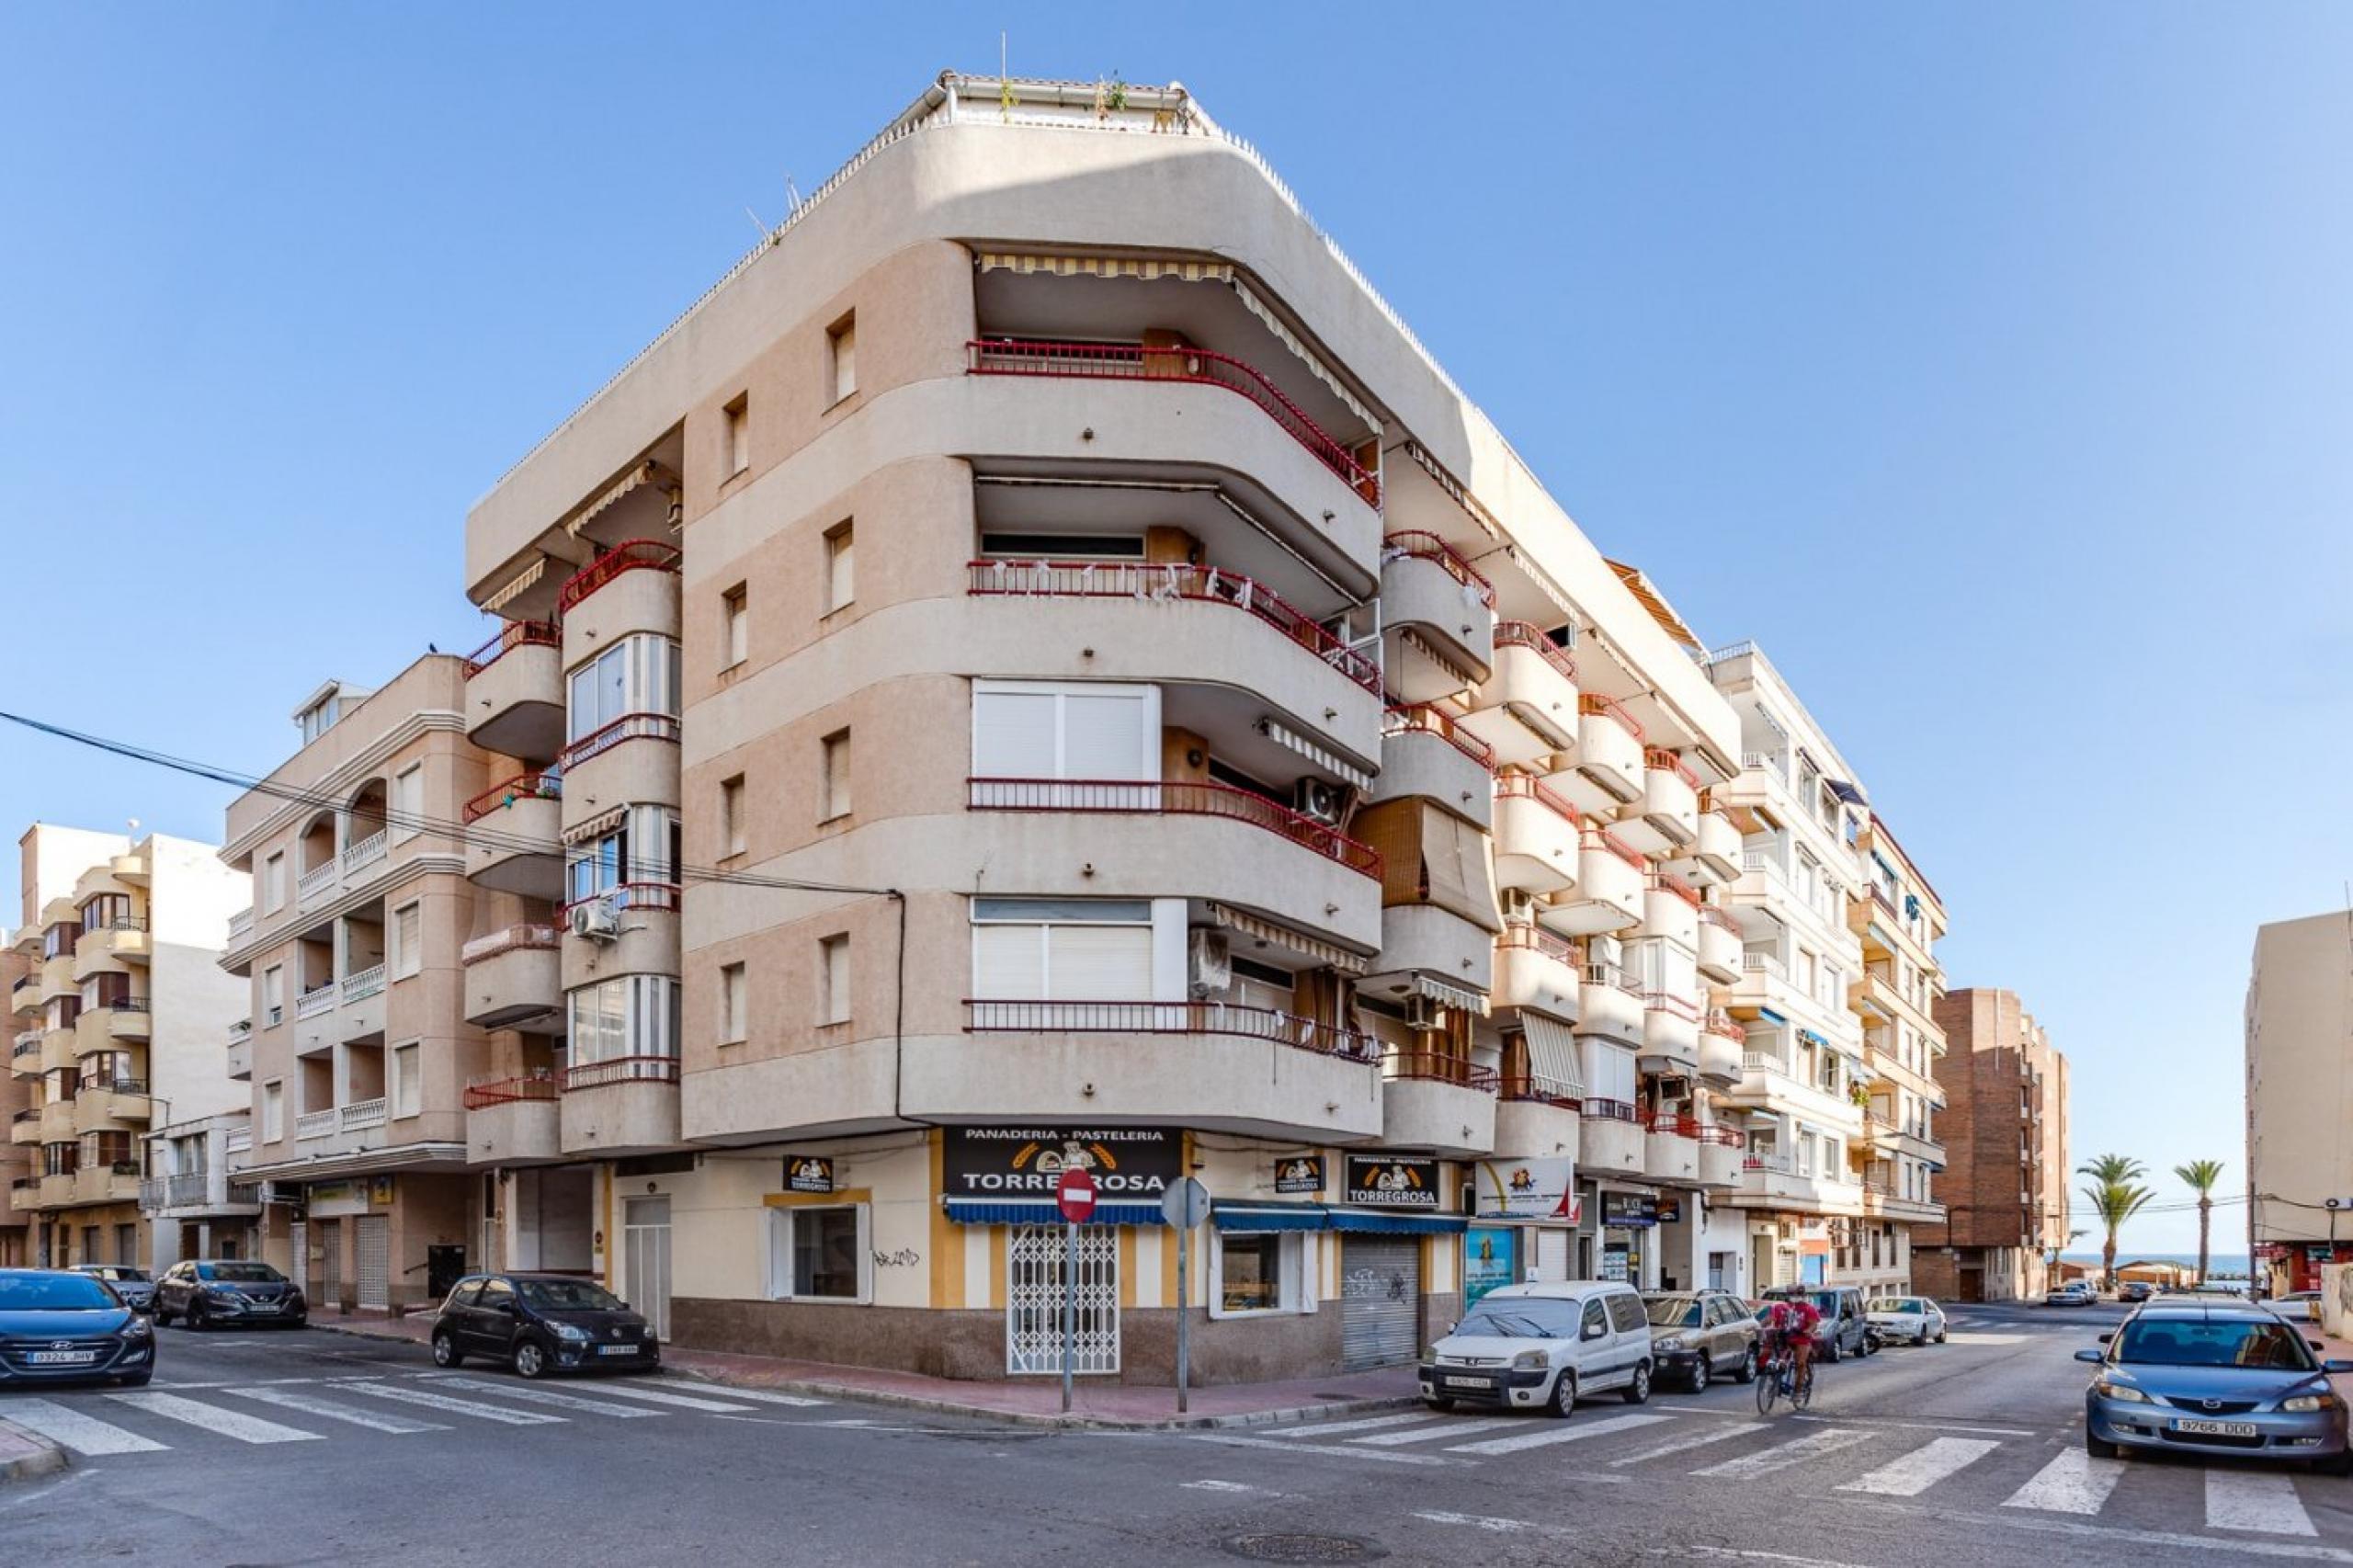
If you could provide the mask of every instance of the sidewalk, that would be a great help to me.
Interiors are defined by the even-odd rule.
[[[67,1460],[63,1447],[5,1420],[0,1420],[0,1481],[28,1480],[66,1469]]]
[[[665,1346],[663,1363],[674,1374],[722,1385],[855,1400],[1034,1425],[1136,1429],[1238,1426],[1406,1407],[1418,1403],[1416,1373],[1409,1366],[1317,1378],[1196,1388],[1190,1392],[1187,1415],[1176,1415],[1173,1387],[1112,1384],[1084,1377],[1076,1381],[1072,1413],[1060,1412],[1060,1381],[1051,1378],[970,1382],[885,1369]],[[429,1337],[430,1315],[347,1314],[313,1308],[309,1324],[316,1329],[425,1345]]]

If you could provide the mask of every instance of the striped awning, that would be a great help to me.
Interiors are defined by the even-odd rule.
[[[564,830],[561,835],[562,844],[571,846],[602,836],[621,827],[629,808],[622,806],[613,808],[587,821]]]
[[[1483,1015],[1487,1012],[1488,1003],[1485,995],[1473,989],[1454,984],[1417,971],[1407,978],[1413,993],[1446,1006],[1462,1009]]]
[[[549,559],[541,554],[505,585],[493,593],[483,602],[482,608],[486,612],[495,613],[540,582],[545,574]]]
[[[1218,926],[1313,959],[1347,974],[1360,975],[1367,971],[1367,959],[1330,942],[1313,937],[1274,921],[1213,902],[1207,906],[1213,922]]]
[[[1363,424],[1368,433],[1377,436],[1382,428],[1381,423],[1365,407],[1265,301],[1261,301],[1239,278],[1230,279],[1239,300]]]
[[[1460,508],[1491,539],[1503,539],[1504,531],[1493,514],[1417,442],[1409,439],[1404,445],[1404,451]]]
[[[1256,727],[1259,733],[1336,774],[1358,790],[1370,790],[1374,776],[1271,716],[1260,718]]]
[[[1580,1098],[1584,1093],[1579,1051],[1570,1027],[1537,1014],[1523,1011],[1519,1017],[1528,1043],[1530,1070],[1537,1075],[1567,1087]]]
[[[948,1218],[954,1222],[990,1225],[1062,1224],[1063,1221],[1057,1207],[1052,1201],[1006,1201],[948,1198],[944,1200]],[[1162,1225],[1165,1222],[1158,1204],[1146,1202],[1097,1202],[1088,1224],[1119,1226]]]
[[[656,462],[649,460],[641,463],[609,487],[576,517],[565,525],[566,533],[576,536],[599,515],[640,488],[649,484],[657,484],[670,479],[668,472]]]

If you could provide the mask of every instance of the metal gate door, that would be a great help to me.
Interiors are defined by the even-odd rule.
[[[315,1305],[321,1300],[313,1290],[309,1262],[307,1227],[303,1221],[296,1221],[290,1223],[290,1263],[287,1272],[290,1278],[308,1293]]]
[[[339,1310],[342,1305],[341,1279],[342,1268],[342,1241],[340,1221],[330,1220],[318,1222],[318,1243],[323,1251],[320,1299],[332,1308]]]
[[[662,1340],[669,1339],[670,1269],[671,1232],[669,1200],[665,1196],[627,1199],[624,1218],[624,1295]]]
[[[1008,1374],[1059,1374],[1062,1366],[1063,1280],[1066,1253],[1065,1231],[1061,1225],[1011,1226],[1007,1238],[1006,1368]],[[1117,1374],[1120,1364],[1117,1231],[1108,1225],[1079,1226],[1074,1367],[1077,1374]]]
[[[1543,1229],[1537,1232],[1537,1278],[1543,1281],[1566,1281],[1569,1278],[1569,1245],[1572,1233],[1563,1229]]]
[[[391,1270],[390,1216],[366,1216],[355,1220],[356,1271],[356,1303],[359,1308],[388,1309]]]
[[[1344,1240],[1342,1293],[1343,1365],[1352,1369],[1414,1360],[1417,1354],[1420,1297],[1420,1244],[1413,1238],[1350,1235]]]

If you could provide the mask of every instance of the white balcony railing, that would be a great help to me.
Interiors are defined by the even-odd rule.
[[[380,830],[375,834],[353,843],[343,850],[340,859],[341,867],[345,875],[348,876],[385,858],[388,850],[388,830]]]
[[[298,1142],[330,1136],[337,1130],[337,1110],[331,1108],[303,1113],[295,1119],[295,1138]]]
[[[371,1099],[351,1102],[338,1108],[340,1130],[346,1131],[357,1131],[383,1126],[387,1119],[387,1102],[383,1096]]]
[[[232,942],[239,941],[251,935],[254,924],[255,911],[249,906],[233,914],[228,921],[228,936]]]
[[[386,966],[381,962],[371,967],[345,976],[340,983],[341,1000],[347,1004],[378,994],[384,990],[386,980]]]
[[[301,995],[296,1003],[295,1015],[299,1020],[318,1017],[336,1006],[338,997],[337,986],[330,981]]]
[[[252,1036],[252,1025],[250,1020],[243,1020],[231,1026],[228,1031],[227,1044],[231,1049],[250,1043]]]
[[[331,859],[301,875],[297,883],[298,903],[309,904],[323,897],[338,884],[339,868],[335,860]]]
[[[251,1152],[254,1142],[253,1132],[250,1127],[229,1130],[224,1136],[224,1151],[230,1154]]]
[[[1743,952],[1742,970],[1746,972],[1765,974],[1773,979],[1786,981],[1788,977],[1786,966],[1779,957],[1770,953]]]

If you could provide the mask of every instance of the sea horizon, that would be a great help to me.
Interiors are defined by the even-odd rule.
[[[2139,1252],[2120,1246],[2117,1255],[2118,1267],[2138,1262],[2169,1262],[2195,1268],[2198,1260],[2196,1252]],[[2209,1253],[2208,1270],[2210,1274],[2251,1277],[2250,1257],[2246,1253],[2214,1250]],[[2099,1251],[2069,1250],[2060,1254],[2062,1261],[2097,1266],[2103,1261]]]

